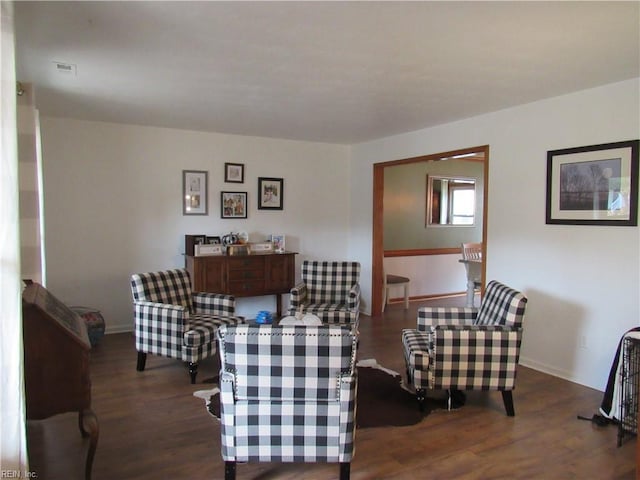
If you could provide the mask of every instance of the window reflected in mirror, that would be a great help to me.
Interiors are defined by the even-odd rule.
[[[427,175],[427,191],[426,226],[472,226],[475,222],[476,190],[476,182],[475,178]]]

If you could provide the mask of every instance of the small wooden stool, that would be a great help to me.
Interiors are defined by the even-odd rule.
[[[409,301],[408,290],[410,279],[406,277],[389,274],[385,274],[384,299],[382,309],[383,313],[388,302],[389,296],[389,288],[396,286],[404,286],[404,308],[407,309],[409,308]]]

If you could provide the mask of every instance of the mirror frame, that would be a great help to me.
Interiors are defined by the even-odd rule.
[[[476,225],[475,199],[477,192],[476,184],[478,179],[471,177],[465,177],[454,175],[427,175],[427,187],[425,219],[425,228],[435,227],[439,228],[444,227],[472,227]],[[434,180],[459,180],[473,183],[474,199],[474,209],[473,222],[469,224],[437,223],[432,223],[433,217],[434,198],[433,184]]]

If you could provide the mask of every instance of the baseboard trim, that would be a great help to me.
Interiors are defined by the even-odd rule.
[[[418,301],[439,299],[459,297],[466,295],[466,291],[461,292],[444,293],[424,295],[412,296],[409,297],[409,301]],[[389,299],[388,302],[389,304],[396,303],[404,303],[404,297],[395,297]]]
[[[105,333],[106,335],[113,334],[125,333],[129,332],[133,332],[134,330],[132,326],[128,326],[121,325],[117,326],[109,326],[105,329]]]
[[[519,360],[519,364],[525,367],[553,376],[560,378],[567,381],[603,392],[602,389],[580,381],[568,371],[556,368],[547,364],[528,358],[523,357],[521,356]]]

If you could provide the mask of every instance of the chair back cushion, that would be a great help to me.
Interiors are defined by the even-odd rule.
[[[302,267],[302,281],[306,284],[308,297],[310,303],[317,304],[327,303],[332,304],[337,304],[346,303],[348,298],[350,289],[359,282],[360,266],[359,262],[338,262],[316,261],[304,261]]]
[[[488,284],[476,318],[474,322],[475,325],[490,325],[513,326],[521,329],[526,306],[527,298],[520,292],[512,289],[497,281],[493,280]]]
[[[235,376],[235,396],[237,401],[340,401],[340,380],[343,375],[353,375],[355,366],[356,339],[355,334],[348,326],[326,325],[319,326],[231,325],[219,327],[217,334],[221,359],[221,369]]]
[[[190,279],[189,275],[186,269],[177,269],[173,270],[135,274],[131,278],[131,288],[134,301],[144,301],[182,306],[186,308],[189,312],[193,312],[192,295]]]

